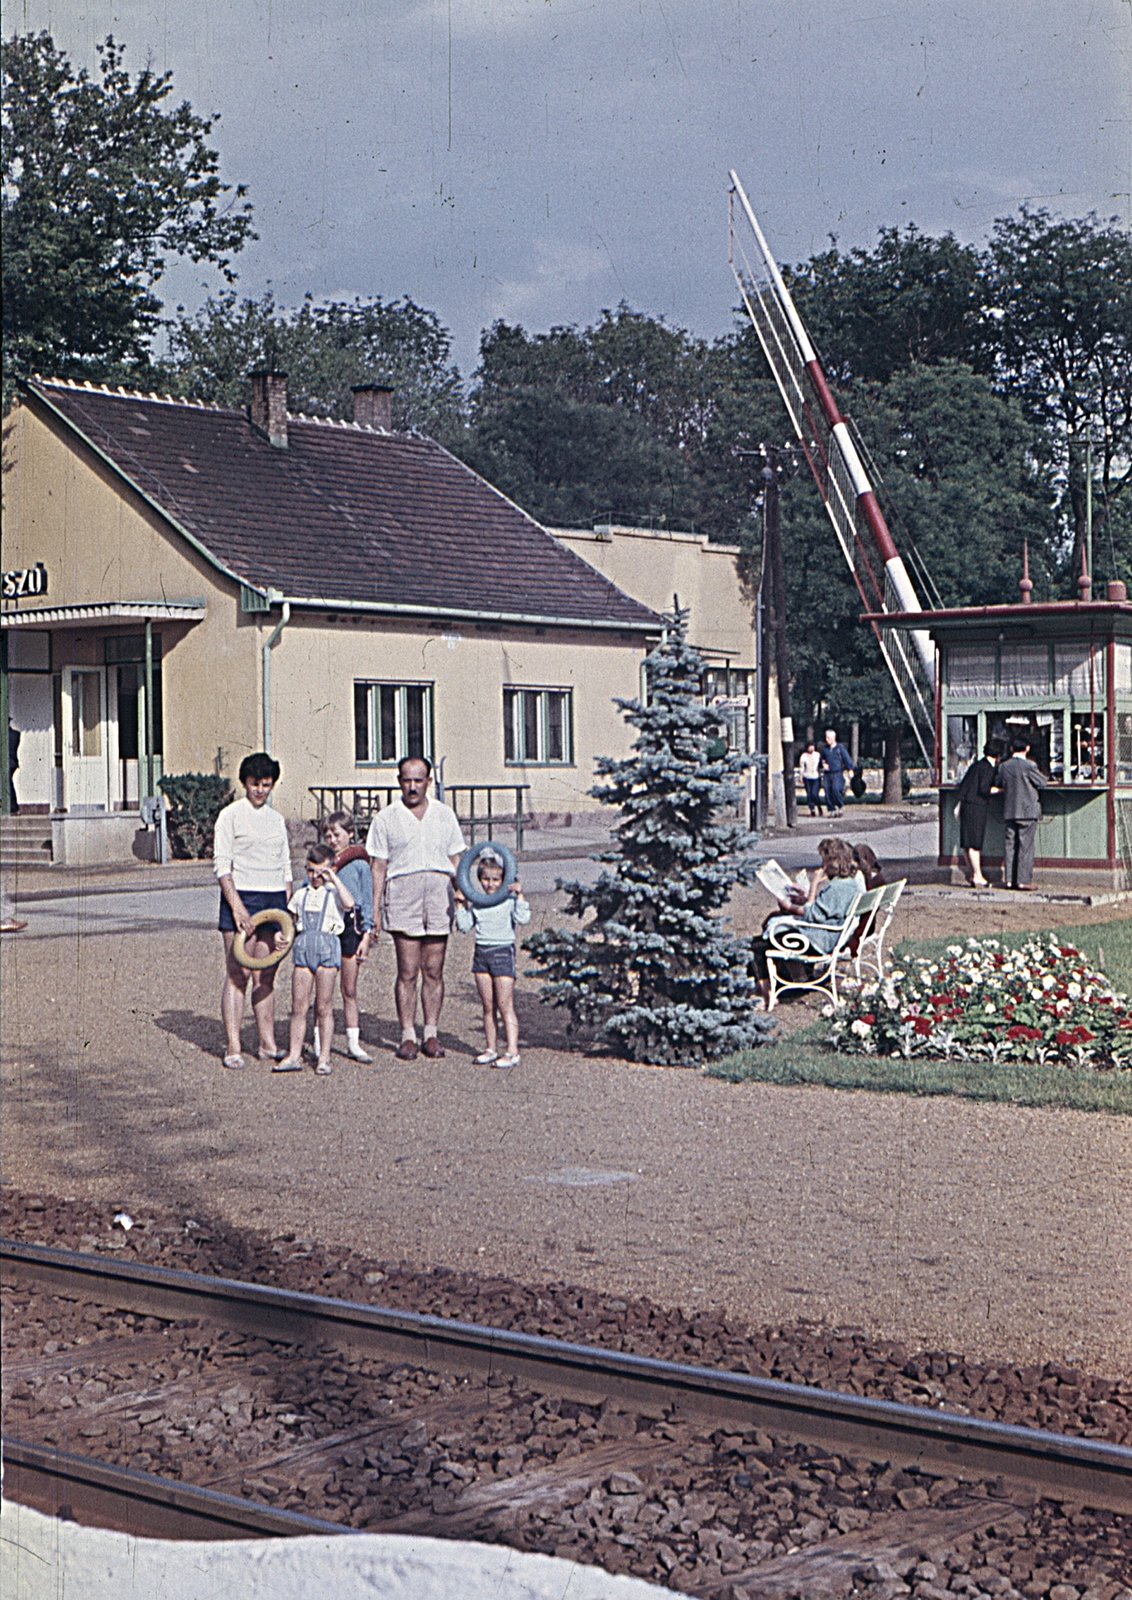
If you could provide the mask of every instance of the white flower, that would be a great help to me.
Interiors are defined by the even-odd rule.
[[[859,1037],[864,1038],[868,1036],[871,1032],[871,1025],[865,1022],[861,1019],[857,1019],[851,1025],[850,1031]]]
[[[947,947],[946,952],[949,956],[959,957],[963,955],[963,948],[959,945],[951,945]]]
[[[1055,977],[1047,974],[1042,979],[1041,984],[1042,990],[1048,990],[1055,986]],[[1076,987],[1079,995],[1080,991],[1079,985],[1070,985],[1069,991],[1072,995],[1073,988]]]
[[[1076,982],[1070,982],[1067,987],[1067,992],[1071,1000],[1076,1000],[1082,998],[1082,989],[1080,984]],[[1049,980],[1049,986],[1052,986],[1052,980]]]
[[[994,1004],[989,1002],[984,1005],[984,1012],[989,1015],[995,1013],[996,1008]]]

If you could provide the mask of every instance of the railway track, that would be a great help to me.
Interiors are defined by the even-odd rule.
[[[831,1521],[815,1551],[788,1551],[757,1568],[763,1593],[777,1566],[861,1558],[861,1550],[899,1549],[905,1535],[913,1544],[1019,1517],[1010,1506],[1050,1502],[1125,1516],[1132,1512],[1132,1450],[1106,1442],[1040,1432],[942,1411],[642,1357],[436,1317],[0,1239],[0,1262],[6,1282],[173,1327],[203,1326],[261,1347],[333,1351],[367,1371],[408,1370],[438,1419],[427,1424],[440,1439],[459,1439],[491,1405],[518,1394],[565,1429],[568,1416],[652,1419],[662,1435],[593,1429],[584,1449],[498,1477],[476,1478],[446,1454],[440,1465],[454,1476],[422,1506],[384,1505],[378,1529],[499,1538],[524,1518],[556,1516],[608,1484],[626,1507],[671,1439],[716,1439],[687,1453],[714,1460],[731,1448],[730,1482],[740,1500],[753,1481],[804,1483],[788,1456],[766,1454],[773,1442],[792,1441],[803,1468],[809,1457],[877,1464],[902,1498],[861,1529],[850,1511]],[[294,1443],[258,1466],[238,1467],[203,1486],[88,1458],[50,1443],[5,1439],[6,1492],[25,1503],[84,1521],[157,1536],[205,1538],[353,1531],[345,1515],[333,1521],[251,1498],[309,1466],[343,1458],[358,1471],[388,1469],[391,1444],[373,1441],[399,1435],[407,1456],[405,1412],[389,1424],[374,1418]],[[708,1580],[718,1576],[727,1530],[716,1523],[724,1543],[688,1577],[687,1592],[714,1593]],[[936,1503],[922,1486],[976,1485],[982,1501]],[[107,1356],[118,1343],[63,1351],[47,1359],[63,1368]],[[9,1364],[16,1376],[45,1366],[39,1358]],[[138,1339],[139,1373],[145,1373],[145,1337]],[[149,1403],[143,1382],[137,1405]]]

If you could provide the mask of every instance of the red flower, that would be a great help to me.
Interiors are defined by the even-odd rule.
[[[1008,1029],[1006,1036],[1008,1040],[1026,1040],[1039,1039],[1041,1035],[1041,1030],[1037,1028],[1023,1024],[1015,1024]]]
[[[867,1024],[871,1025],[875,1023],[876,1019],[875,1014],[868,1013],[862,1015],[861,1020]]]
[[[913,1026],[916,1033],[923,1036],[930,1035],[932,1028],[932,1023],[931,1019],[921,1016],[913,1019]]]

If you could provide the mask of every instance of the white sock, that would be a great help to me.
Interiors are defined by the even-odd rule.
[[[346,1033],[348,1048],[352,1049],[356,1049],[360,1048],[360,1028],[352,1028],[346,1027]]]
[[[423,1028],[423,1036],[425,1040],[432,1038],[436,1038],[438,1034],[438,1029],[437,1025],[431,1024],[425,1024]]]
[[[316,1056],[321,1055],[320,1038],[320,1030],[316,1024],[313,1034],[313,1049]]]
[[[402,1028],[402,1042],[411,1041],[416,1044],[416,1034],[415,1025]]]

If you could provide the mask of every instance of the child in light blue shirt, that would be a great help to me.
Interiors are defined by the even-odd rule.
[[[462,932],[475,932],[475,951],[472,970],[482,1003],[486,1048],[476,1059],[476,1063],[501,1068],[517,1066],[520,1062],[518,1021],[514,1000],[516,972],[515,928],[530,923],[531,907],[522,896],[522,884],[516,879],[511,886],[509,899],[496,906],[485,908],[471,906],[457,894],[456,926]],[[492,896],[503,886],[503,862],[491,852],[484,852],[477,864],[477,877],[485,893]],[[503,1021],[507,1052],[501,1056],[498,1051],[497,1012]]]

